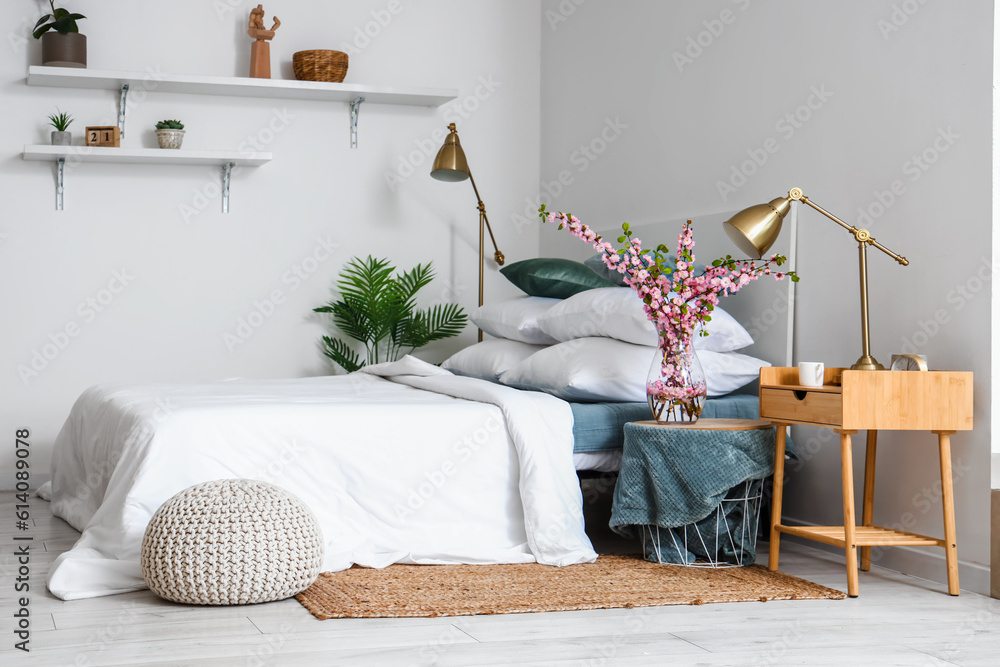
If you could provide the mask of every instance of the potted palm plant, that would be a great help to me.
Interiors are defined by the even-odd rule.
[[[355,257],[349,263],[338,280],[340,298],[313,310],[319,313],[330,313],[338,329],[349,338],[362,343],[365,348],[364,358],[345,340],[323,335],[324,354],[349,373],[367,365],[394,360],[431,342],[458,335],[468,321],[464,310],[456,304],[439,304],[420,311],[416,306],[416,293],[433,280],[432,264],[420,265],[399,275],[387,259],[375,259],[369,256],[365,261]]]
[[[159,147],[162,149],[180,149],[182,144],[185,132],[183,123],[177,120],[164,120],[156,124],[156,131]]]
[[[52,13],[41,17],[34,27],[33,37],[42,41],[42,65],[49,66],[87,68],[87,45],[86,36],[79,33],[77,21],[87,17],[78,13],[72,13],[63,8],[56,8],[53,0],[49,0]]]
[[[54,129],[51,133],[51,144],[59,146],[68,146],[72,144],[72,133],[67,131],[69,126],[74,120],[70,115],[57,109],[57,113],[52,114],[48,117],[49,123]]]

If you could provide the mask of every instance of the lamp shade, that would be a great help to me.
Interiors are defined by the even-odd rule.
[[[751,258],[760,259],[776,241],[781,229],[781,225],[791,206],[792,197],[781,197],[764,204],[755,205],[741,211],[724,223],[725,231],[736,246]]]
[[[432,178],[446,182],[459,182],[467,179],[471,176],[466,156],[462,147],[454,124],[449,126],[451,130],[435,159],[431,173]]]

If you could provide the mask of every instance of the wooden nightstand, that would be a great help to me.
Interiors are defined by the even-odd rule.
[[[945,549],[949,594],[959,595],[959,583],[951,466],[950,435],[957,431],[973,429],[973,374],[969,372],[919,371],[856,371],[840,368],[826,368],[824,387],[806,387],[798,385],[798,368],[774,367],[760,369],[760,417],[778,425],[776,445],[769,560],[769,570],[777,570],[780,534],[785,533],[845,548],[847,563],[848,595],[858,596],[858,546],[861,550],[860,570],[870,570],[871,546],[939,546]],[[873,503],[877,430],[925,430],[938,434],[945,538],[940,539],[873,525]],[[840,435],[844,518],[844,526],[795,527],[781,524],[785,445],[787,425],[802,424],[831,428]],[[867,430],[867,444],[862,519],[862,526],[856,526],[855,514],[851,436],[859,430]]]

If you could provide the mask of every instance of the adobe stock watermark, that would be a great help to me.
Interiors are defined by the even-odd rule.
[[[992,275],[996,270],[998,265],[986,257],[982,257],[980,263],[969,276],[955,284],[953,288],[947,292],[945,299],[950,308],[940,307],[935,309],[930,317],[918,319],[912,335],[902,337],[900,351],[905,354],[915,354],[921,352],[942,330],[951,321],[953,314],[963,309],[980,294],[983,290],[991,285]]]
[[[159,65],[148,65],[144,68],[141,80],[135,81],[130,81],[126,112],[133,112],[142,106],[150,94],[157,89],[166,76],[160,69]],[[70,152],[70,156],[67,160],[67,169],[75,168],[79,163],[80,159],[74,159],[75,154],[87,155],[93,147],[87,146],[73,146]],[[118,101],[114,101],[112,114],[103,117],[93,125],[115,126],[119,124],[119,116]]]
[[[891,12],[887,18],[880,18],[876,23],[877,28],[882,36],[884,41],[888,42],[891,36],[905,26],[914,15],[926,4],[927,0],[905,0],[898,4],[893,4]]]
[[[142,80],[131,84],[127,105],[128,111],[133,111],[142,104],[150,93],[156,90],[165,76],[157,66],[146,65]],[[66,156],[64,173],[67,177],[82,163],[87,156],[92,155],[95,150],[104,150],[98,147],[83,145],[66,146]],[[105,116],[93,124],[111,126],[118,125],[119,119],[116,108],[114,115]]]
[[[944,153],[948,152],[962,136],[949,127],[938,128],[934,139],[921,151],[910,156],[900,167],[903,176],[907,177],[910,183],[917,183],[937,163]],[[857,226],[869,228],[889,210],[908,191],[906,183],[901,179],[894,179],[885,190],[877,190],[873,192],[874,201],[859,207],[857,211]]]
[[[544,16],[548,24],[551,31],[556,31],[562,23],[567,21],[586,0],[561,0],[554,11],[550,9],[545,11]]]
[[[630,638],[644,631],[652,618],[653,612],[651,607],[636,607],[626,609],[625,628],[603,638],[591,646],[593,655],[582,664],[586,667],[603,667],[616,658],[622,647],[629,643]]]
[[[464,643],[470,643],[471,637],[466,631],[469,627],[467,621],[460,619],[454,623],[450,624],[434,639],[425,642],[417,653],[418,661],[408,663],[408,667],[421,667],[438,664],[438,659],[453,646]]]
[[[91,634],[82,648],[76,655],[71,664],[78,667],[89,667],[104,664],[103,660],[99,659],[100,654],[107,650],[122,638],[127,626],[137,621],[139,617],[138,604],[134,601],[130,600],[121,604],[120,611],[113,620]]]
[[[772,136],[764,140],[761,146],[745,150],[748,158],[739,163],[731,165],[729,179],[716,181],[716,186],[723,202],[727,201],[730,195],[737,193],[769,160],[771,156],[779,152],[781,148],[780,140]],[[774,131],[786,142],[792,139],[834,95],[824,84],[810,86],[809,93],[804,102],[793,110],[784,114],[777,119],[774,125]]]
[[[918,516],[926,516],[932,509],[939,513],[943,513],[943,481],[939,478],[926,485],[911,497],[910,504],[917,514],[911,511],[904,511],[895,522],[883,524],[888,528],[897,531],[910,532],[918,524]],[[958,457],[953,466],[952,473],[953,482],[957,482],[963,479],[967,474],[975,469],[973,465],[965,461],[962,457]],[[871,562],[879,562],[887,552],[886,545],[872,547]]]
[[[270,664],[282,664],[277,660],[280,651],[294,634],[292,626],[283,622],[278,629],[278,633],[265,635],[265,640],[263,644],[255,644],[249,649],[246,663],[247,667],[264,667]]]
[[[32,15],[21,16],[17,27],[8,31],[7,36],[8,42],[14,54],[19,56],[25,54],[29,41],[32,37],[33,27],[44,14],[40,11]]]
[[[271,116],[267,122],[237,146],[237,150],[242,158],[253,159],[261,153],[292,125],[295,115],[286,108],[278,109],[273,107]],[[216,172],[213,176],[207,178],[201,186],[195,188],[189,201],[178,205],[178,212],[183,221],[188,224],[209,206],[212,201],[222,194],[221,180]],[[237,165],[231,170],[231,177],[236,178],[245,168]]]
[[[703,30],[687,37],[684,51],[673,51],[672,58],[679,73],[683,73],[684,69],[691,65],[707,51],[725,31],[727,27],[735,23],[739,15],[731,9],[727,8],[720,11],[716,18],[702,20]],[[742,13],[750,6],[752,0],[731,0]]]
[[[559,171],[553,180],[541,180],[540,191],[536,198],[526,197],[524,211],[512,213],[510,217],[511,224],[518,234],[525,228],[538,224],[538,211],[541,205],[551,206],[562,195],[566,188],[574,183],[578,175],[583,173],[620,138],[629,127],[618,115],[613,118],[606,117],[600,130],[588,141],[583,143],[568,156],[569,165],[575,169],[565,168]]]
[[[127,111],[134,111],[144,103],[150,93],[155,91],[166,76],[157,65],[147,65],[144,69],[143,80],[130,83],[127,101]],[[106,117],[99,123],[103,125],[116,125],[118,121],[118,110],[116,105],[114,117]]]
[[[806,634],[806,630],[801,619],[785,624],[785,630],[780,637],[772,642],[748,664],[758,667],[786,664],[783,660],[786,653],[797,645],[801,643]]]
[[[453,443],[450,456],[433,469],[424,472],[422,480],[405,494],[405,499],[401,502],[397,501],[394,506],[396,517],[403,523],[422,509],[446,484],[461,468],[463,464],[468,463],[491,439],[494,435],[505,431],[506,427],[504,422],[497,419],[493,413],[482,424],[462,439]]]
[[[362,26],[355,26],[350,42],[342,41],[337,48],[352,57],[359,55],[373,43],[391,24],[397,16],[401,14],[412,0],[408,0],[405,4],[400,0],[389,0],[383,9],[372,9],[370,13],[372,20],[368,21]]]
[[[46,5],[45,9],[37,11],[32,14],[22,16],[17,23],[16,27],[11,29],[7,34],[8,41],[14,54],[19,55],[23,55],[26,51],[29,40],[33,38],[34,27],[41,18],[41,17],[50,13],[49,9]],[[60,7],[65,8],[72,12],[78,11],[81,8],[73,6],[79,4],[74,0],[65,0],[60,3]],[[47,3],[40,4],[47,5]]]
[[[281,282],[288,289],[277,288],[260,298],[255,300],[249,312],[238,318],[234,330],[224,332],[221,337],[229,352],[234,353],[274,316],[287,301],[287,294],[298,290],[308,280],[316,274],[322,264],[331,259],[340,245],[329,235],[325,238],[317,238],[315,246],[307,255],[287,269],[281,276]]]
[[[303,445],[299,444],[297,440],[293,439],[289,441],[282,441],[280,452],[265,465],[257,469],[253,478],[262,481],[277,484],[279,479],[285,475],[288,469],[295,465],[301,454],[308,449]]]
[[[443,278],[444,285],[441,289],[438,296],[427,304],[429,308],[452,303],[456,303],[462,295],[468,291],[469,286],[460,282],[454,281],[449,278]]]
[[[773,326],[778,322],[780,316],[786,314],[789,310],[789,306],[793,299],[790,299],[787,288],[779,291],[768,307],[761,311],[759,315],[752,317],[749,321],[740,323],[747,330],[751,337],[756,341]]]
[[[468,120],[480,107],[482,103],[490,99],[503,84],[491,74],[478,77],[478,84],[472,93],[459,100],[450,103],[443,113],[444,127],[435,127],[427,138],[414,140],[414,149],[405,154],[398,156],[395,170],[385,170],[383,175],[387,185],[392,192],[396,192],[401,185],[420,168],[429,162],[438,151],[449,133],[446,125],[454,123],[457,127],[464,120]]]
[[[212,0],[212,6],[219,20],[222,21],[227,19],[229,14],[233,14],[237,10],[247,4],[247,0]]]
[[[103,461],[88,463],[86,476],[77,482],[73,495],[76,500],[86,501],[92,496],[103,498],[107,485],[117,466],[117,462]],[[129,442],[143,443],[152,438],[157,429],[168,421],[175,412],[177,408],[171,403],[170,396],[154,398],[152,410],[144,415],[137,429],[132,430],[129,435]]]
[[[78,318],[68,320],[57,330],[48,334],[46,341],[29,351],[30,360],[17,366],[17,372],[23,384],[27,386],[44,371],[65,351],[72,341],[81,335],[87,326],[93,323],[101,313],[105,312],[118,297],[136,279],[126,268],[112,271],[108,284],[79,303],[76,310]]]
[[[986,634],[991,633],[995,635],[997,627],[1000,627],[1000,601],[990,598],[982,598],[981,607],[976,611],[964,617],[960,626],[952,632],[951,636],[958,640],[944,645],[942,653],[943,659],[948,660],[948,665],[961,663],[952,661],[960,657],[964,646],[976,646],[968,641]],[[934,648],[940,650],[939,646],[935,645]]]

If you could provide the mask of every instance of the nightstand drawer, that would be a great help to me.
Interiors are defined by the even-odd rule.
[[[760,413],[761,419],[830,425],[841,425],[843,409],[842,394],[832,392],[762,388],[760,395]]]

